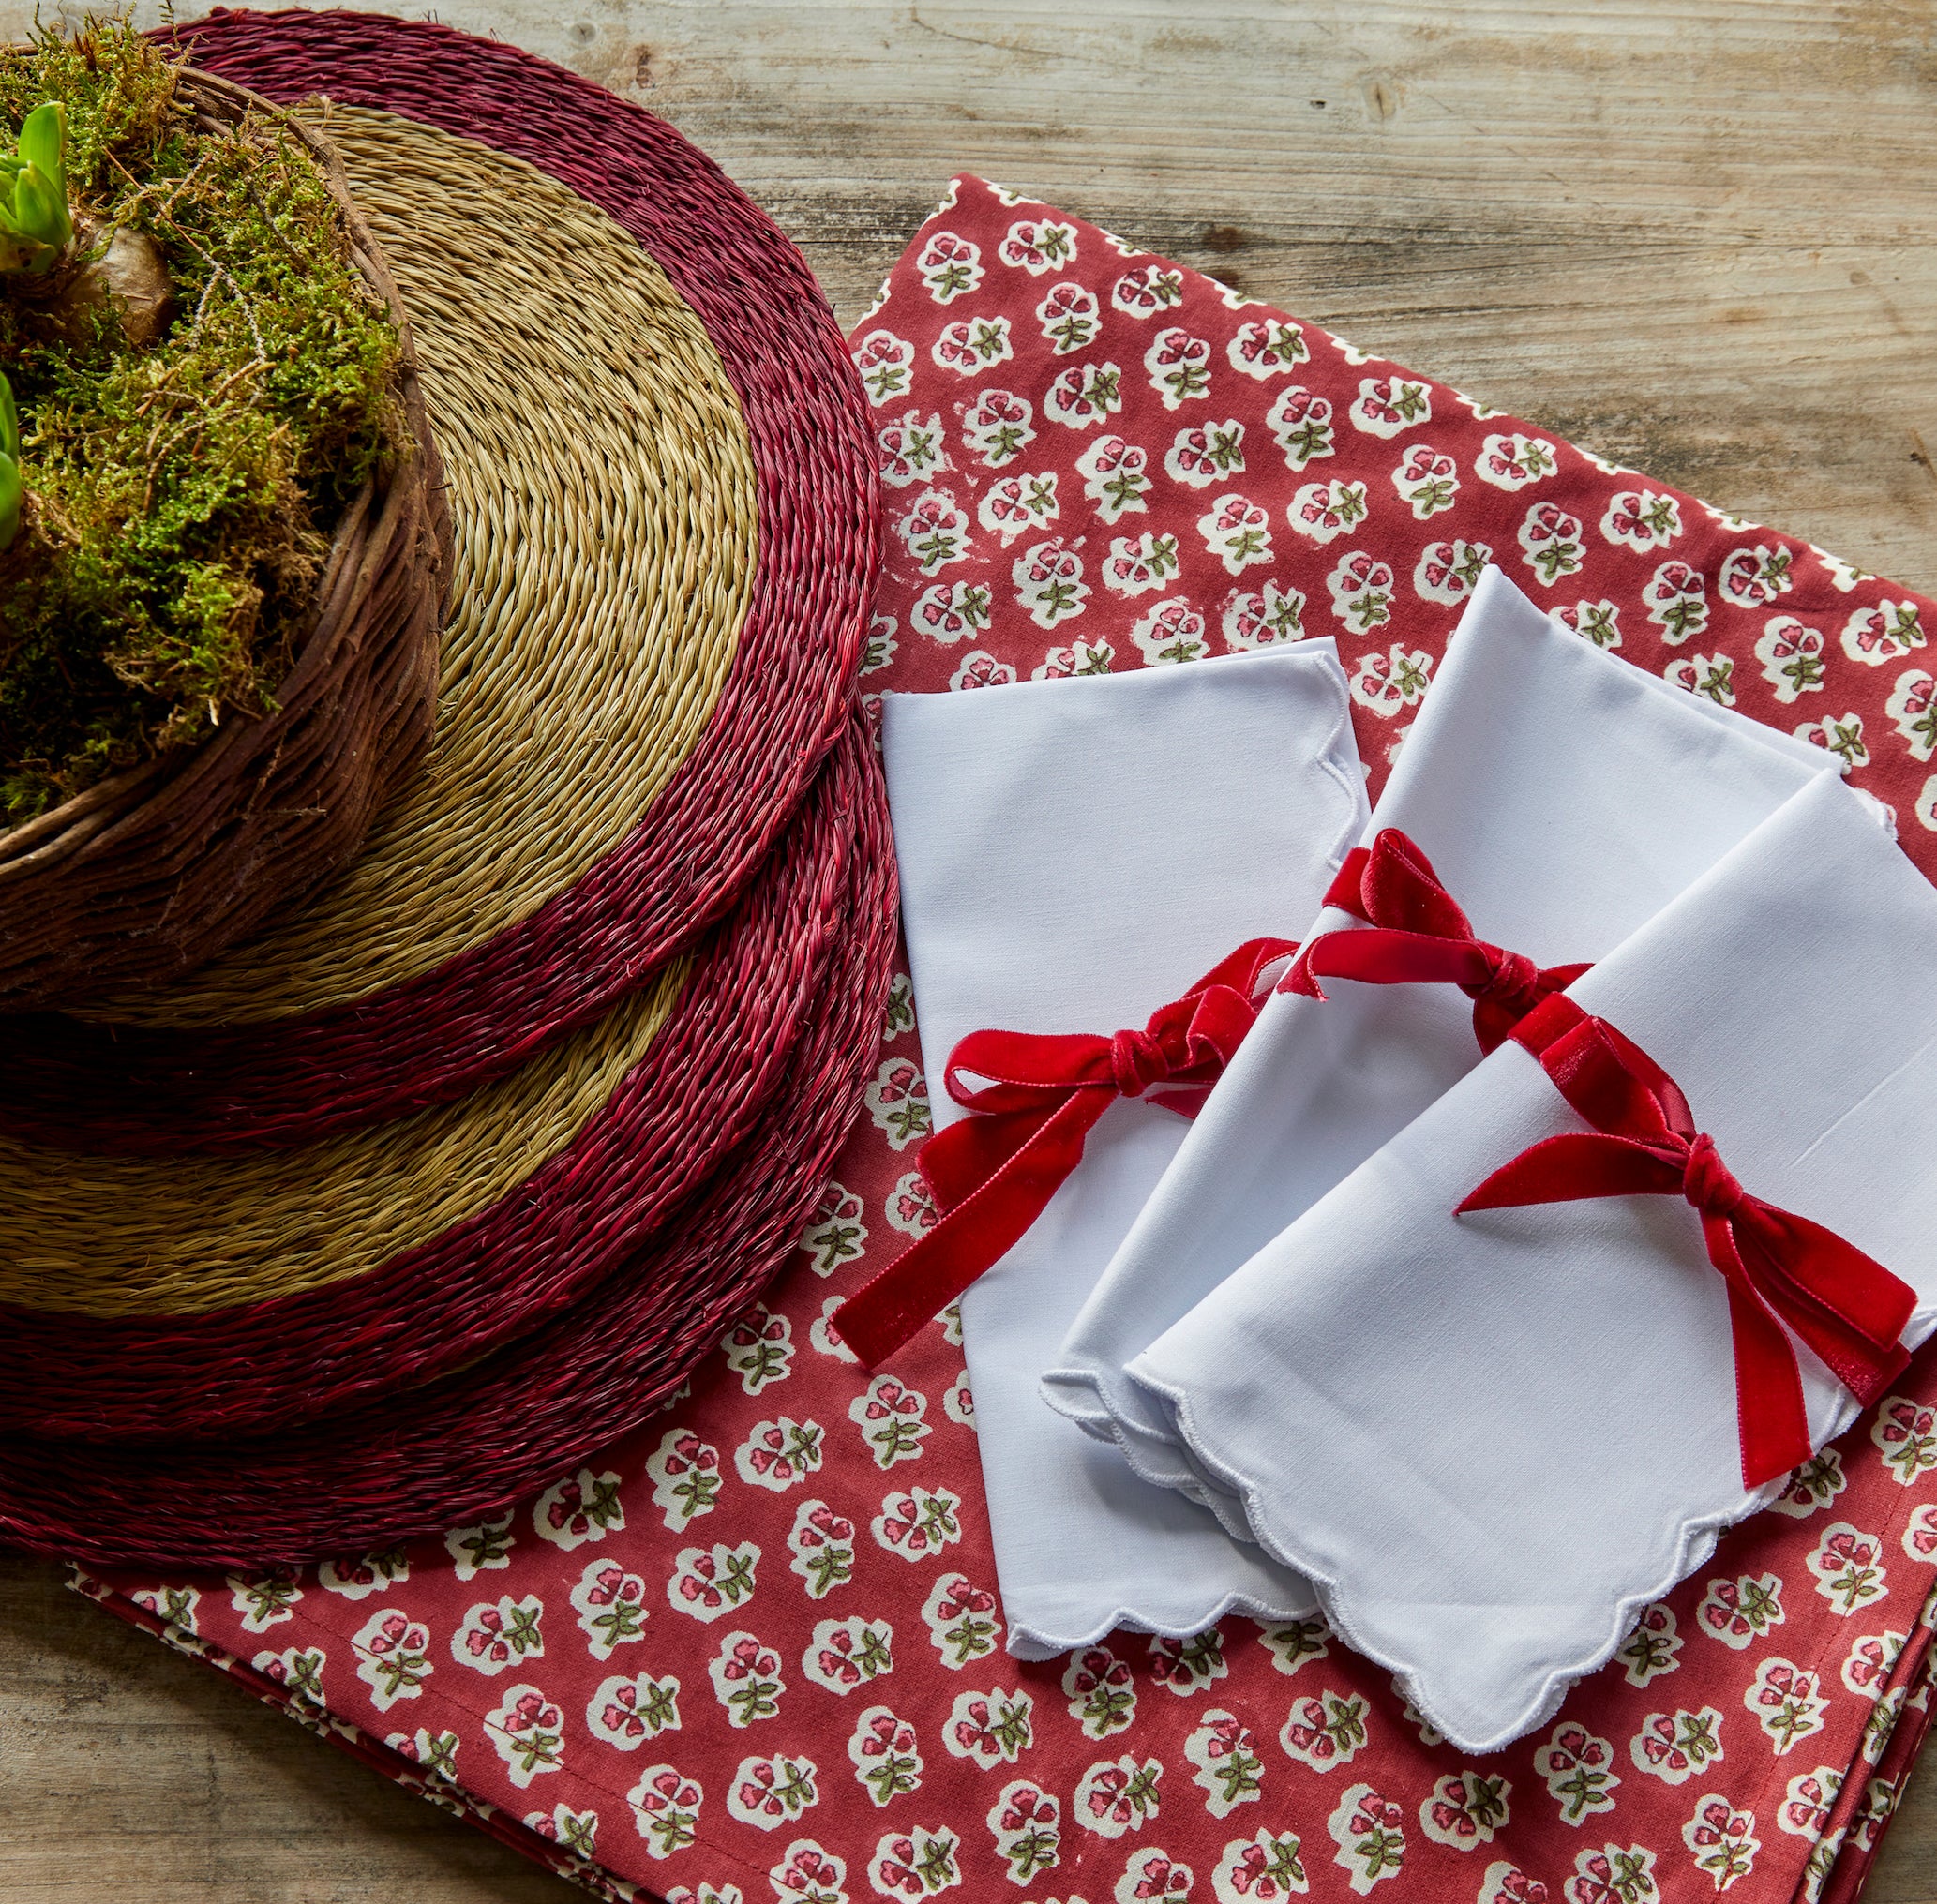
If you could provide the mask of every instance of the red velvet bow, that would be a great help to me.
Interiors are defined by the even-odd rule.
[[[1684,1094],[1650,1057],[1606,1021],[1589,1016],[1564,997],[1554,997],[1513,1033],[1594,1132],[1558,1135],[1537,1143],[1489,1177],[1459,1207],[1459,1212],[1629,1194],[1681,1194],[1699,1213],[1709,1260],[1726,1281],[1735,1364],[1742,1475],[1751,1490],[1802,1463],[1812,1453],[1798,1361],[1789,1332],[1804,1342],[1865,1406],[1879,1396],[1909,1360],[1899,1338],[1914,1307],[1914,1292],[1883,1266],[1821,1225],[1748,1194],[1719,1159],[1712,1138],[1697,1129]]]
[[[983,1114],[942,1129],[923,1147],[919,1162],[944,1215],[898,1258],[835,1312],[833,1326],[865,1366],[877,1367],[1017,1242],[1081,1160],[1086,1135],[1116,1099],[1142,1097],[1193,1117],[1255,1020],[1254,994],[1268,967],[1296,952],[1296,942],[1258,938],[1241,946],[1179,998],[1155,1012],[1143,1029],[1097,1034],[1039,1035],[984,1029],[962,1038],[952,1052],[944,1082],[954,1102]]]
[[[1279,988],[1323,999],[1319,977],[1346,978],[1371,983],[1448,982],[1459,985],[1474,1001],[1474,1028],[1480,1049],[1489,1053],[1508,1038],[1516,1024],[1547,997],[1563,990],[1589,967],[1584,964],[1538,969],[1528,958],[1476,938],[1466,916],[1443,886],[1423,851],[1404,832],[1389,828],[1378,832],[1371,848],[1353,848],[1327,893],[1325,904],[1351,912],[1372,929],[1328,932],[1309,941]]]

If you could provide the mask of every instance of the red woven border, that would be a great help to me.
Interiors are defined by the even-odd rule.
[[[840,931],[833,934],[829,985],[757,1127],[660,1237],[530,1338],[488,1361],[423,1388],[369,1400],[305,1430],[220,1446],[168,1444],[110,1448],[14,1436],[0,1438],[0,1538],[22,1549],[105,1565],[249,1566],[369,1551],[497,1511],[546,1484],[649,1416],[683,1382],[695,1360],[788,1261],[843,1144],[875,1060],[894,952],[895,890],[884,792],[869,750]]]
[[[623,843],[533,916],[438,968],[354,1005],[266,1026],[107,1035],[47,1015],[0,1024],[0,1130],[42,1144],[152,1154],[195,1154],[298,1143],[459,1097],[599,1015],[723,912],[749,879],[847,716],[879,559],[875,455],[866,402],[834,320],[802,257],[766,216],[670,126],[583,80],[506,45],[376,15],[218,12],[175,35],[195,63],[283,102],[325,92],[340,102],[391,111],[527,159],[601,207],[641,241],[705,324],[742,401],[757,472],[761,559],[733,668],[699,742]]]
[[[473,1362],[558,1313],[608,1275],[748,1134],[826,990],[830,937],[843,926],[861,818],[870,798],[866,739],[851,727],[741,907],[718,929],[650,1050],[571,1144],[490,1207],[367,1273],[303,1293],[191,1315],[112,1319],[0,1305],[0,1430],[96,1442],[244,1434],[326,1415],[367,1396],[416,1385]]]

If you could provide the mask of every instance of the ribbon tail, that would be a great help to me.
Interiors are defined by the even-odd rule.
[[[1878,1399],[1908,1364],[1909,1355],[1899,1339],[1917,1304],[1914,1291],[1884,1267],[1843,1238],[1810,1221],[1754,1200],[1733,1219],[1736,1244],[1750,1275],[1785,1322],[1865,1407]]]
[[[1650,1147],[1630,1138],[1594,1132],[1568,1132],[1537,1142],[1485,1178],[1455,1209],[1456,1216],[1482,1210],[1632,1194],[1662,1194],[1680,1191],[1681,1171]]]
[[[965,1118],[935,1133],[923,1144],[918,1154],[919,1167],[943,1214],[953,1209],[997,1175],[1030,1141],[1067,1099],[1065,1094],[1034,1109]]]
[[[1113,1089],[1079,1087],[987,1181],[968,1195],[897,1258],[835,1311],[832,1320],[835,1331],[866,1367],[873,1371],[914,1337],[921,1328],[1014,1246],[1080,1162],[1088,1132],[1117,1097]]]
[[[1710,1261],[1726,1280],[1736,1381],[1739,1449],[1743,1485],[1751,1492],[1807,1462],[1812,1450],[1798,1359],[1782,1323],[1756,1288],[1737,1249],[1734,1229],[1727,1219],[1704,1214],[1703,1225]]]

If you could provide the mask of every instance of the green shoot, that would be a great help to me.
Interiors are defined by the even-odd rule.
[[[15,155],[0,155],[0,271],[42,275],[59,262],[72,240],[73,227],[68,202],[65,109],[58,101],[45,101],[30,112],[21,129]]]
[[[23,488],[20,468],[20,446],[17,411],[11,388],[5,375],[0,373],[0,551],[11,545],[18,532]]]

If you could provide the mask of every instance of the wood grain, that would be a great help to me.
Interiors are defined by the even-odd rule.
[[[970,169],[1047,198],[1582,442],[1929,592],[1937,576],[1937,10],[1890,0],[1604,0],[1595,7],[1268,4],[1268,0],[921,0],[894,7],[850,1],[458,0],[437,17],[525,45],[661,112],[713,154],[800,241],[849,323],[954,170]],[[0,1565],[0,1899],[11,1904],[140,1897],[146,1904],[533,1904],[572,1893],[60,1588],[49,1568]],[[1914,1779],[1865,1904],[1937,1904],[1937,1772]],[[24,31],[32,0],[0,0],[0,29]]]

